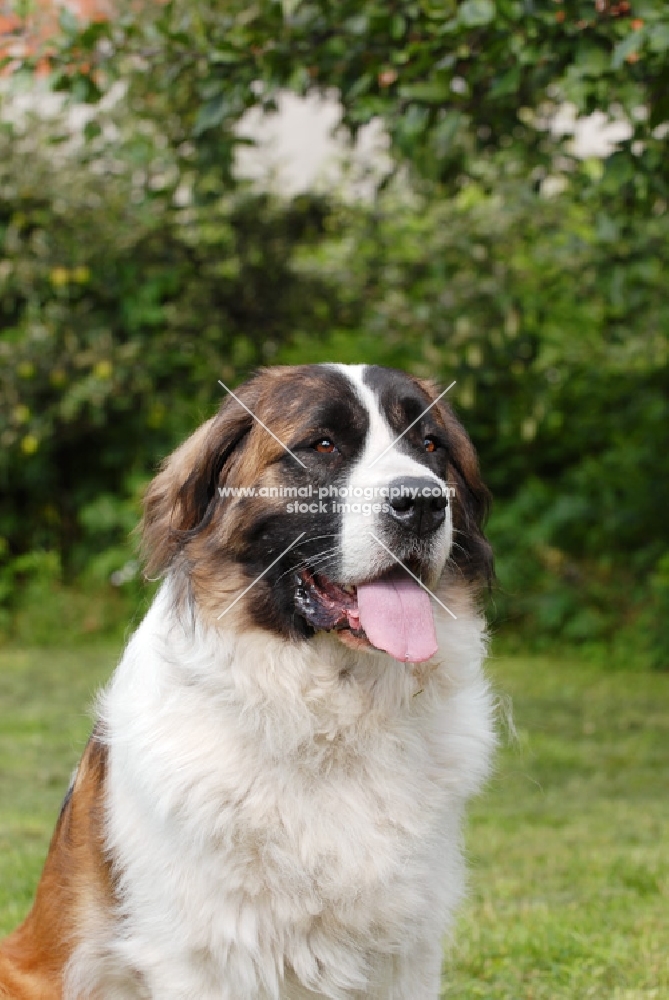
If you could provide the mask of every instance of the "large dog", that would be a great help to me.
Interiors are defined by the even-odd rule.
[[[463,890],[461,824],[464,804],[485,776],[493,743],[492,699],[481,671],[485,643],[476,590],[491,572],[490,550],[481,530],[487,499],[470,439],[434,387],[395,370],[333,364],[264,370],[241,388],[167,460],[146,494],[143,529],[148,574],[165,578],[100,702],[98,721],[64,802],[31,914],[0,949],[0,995],[21,1000],[308,1000],[318,999],[435,1000],[439,996],[443,937]]]

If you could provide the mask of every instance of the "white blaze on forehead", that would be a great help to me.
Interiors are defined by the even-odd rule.
[[[391,447],[399,436],[391,427],[386,416],[382,411],[378,395],[364,382],[364,372],[370,366],[364,365],[340,365],[340,369],[346,374],[352,383],[369,419],[369,428],[363,452],[353,472],[353,476],[358,476],[367,483],[386,483],[399,476],[425,477],[434,480],[435,486],[443,483],[429,468],[401,450],[401,443],[396,447]]]
[[[367,365],[339,365],[332,365],[340,370],[351,382],[368,417],[369,425],[362,453],[352,468],[347,481],[347,496],[339,499],[340,503],[352,505],[348,510],[343,507],[341,571],[345,582],[355,583],[382,573],[392,565],[392,558],[372,537],[372,532],[385,541],[387,529],[393,520],[386,510],[364,512],[360,505],[388,505],[388,497],[380,494],[393,480],[405,478],[422,478],[433,482],[435,488],[445,489],[446,482],[434,474],[428,467],[406,452],[407,443],[404,438],[393,446],[399,434],[392,429],[375,392],[363,381]],[[450,551],[452,534],[450,510],[447,506],[444,525],[435,532],[432,541],[432,561],[436,577],[440,574]]]

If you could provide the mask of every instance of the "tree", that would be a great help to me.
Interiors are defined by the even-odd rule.
[[[498,502],[491,525],[502,587],[495,601],[502,617],[525,627],[525,636],[605,642],[620,655],[643,646],[656,663],[666,664],[669,536],[663,514],[669,499],[666,447],[669,312],[662,263],[669,251],[666,160],[662,147],[667,107],[669,13],[664,4],[465,2],[226,2],[172,2],[122,10],[112,22],[69,31],[53,60],[56,83],[78,98],[95,99],[122,79],[125,93],[112,110],[93,114],[77,162],[53,159],[53,146],[23,157],[15,136],[7,141],[2,228],[6,254],[17,254],[22,266],[5,273],[5,394],[11,439],[3,471],[14,507],[2,523],[14,558],[38,544],[58,544],[75,572],[99,544],[121,547],[137,489],[158,456],[217,401],[207,387],[222,358],[231,381],[261,361],[368,360],[458,381],[453,400],[464,412]],[[381,114],[392,138],[396,169],[372,205],[341,204],[333,194],[290,202],[249,191],[232,172],[240,118],[250,106],[271,110],[282,87],[304,92],[337,90],[350,132]],[[633,133],[608,160],[579,163],[546,125],[563,99],[585,112],[600,108],[628,116]],[[30,493],[40,476],[51,484],[66,468],[75,468],[78,493],[66,490],[71,509],[64,539]],[[67,382],[54,386],[50,370],[60,354],[66,359]],[[38,338],[50,328],[54,353]],[[102,483],[112,506],[95,498]]]
[[[336,90],[344,108],[343,123],[353,132],[376,116],[383,117],[397,153],[424,175],[452,185],[478,160],[512,153],[526,171],[553,169],[557,143],[545,127],[561,101],[571,101],[581,115],[598,109],[629,117],[633,133],[605,166],[626,198],[667,199],[668,168],[663,143],[669,111],[669,8],[660,0],[633,3],[626,0],[496,0],[365,0],[259,0],[255,3],[171,0],[165,4],[121,7],[118,17],[73,35],[55,63],[61,86],[107,88],[113,78],[128,81],[130,99],[168,123],[174,142],[191,141],[219,169],[230,169],[237,121],[251,105],[273,109],[277,88],[287,87],[299,92]],[[86,72],[72,73],[71,66],[85,52]]]

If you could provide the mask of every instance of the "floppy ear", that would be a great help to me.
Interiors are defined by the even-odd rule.
[[[452,561],[468,580],[483,582],[490,586],[494,579],[494,563],[492,549],[484,534],[484,526],[490,507],[491,495],[481,478],[476,451],[467,433],[445,400],[440,400],[434,407],[446,429],[449,448],[449,461],[456,491],[453,508],[454,539]],[[429,380],[420,380],[421,386],[431,399],[437,398],[440,390]]]
[[[144,558],[146,576],[153,578],[163,575],[185,543],[209,523],[213,514],[217,497],[216,493],[221,477],[233,454],[250,430],[254,419],[231,397],[226,400],[218,414],[207,421],[164,461],[158,474],[149,485],[143,500],[144,514],[141,526],[141,551]]]

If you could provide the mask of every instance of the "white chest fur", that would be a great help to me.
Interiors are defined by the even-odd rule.
[[[419,682],[409,668],[382,654],[352,652],[327,635],[295,646],[261,633],[227,634],[185,627],[174,617],[167,584],[132,640],[102,704],[109,739],[108,840],[119,866],[122,916],[109,939],[101,945],[116,966],[131,970],[124,987],[99,984],[100,997],[147,997],[163,1000],[306,1000],[311,997],[436,998],[426,947],[433,955],[463,889],[459,827],[462,805],[484,777],[492,742],[490,697],[480,671],[483,648],[481,621],[470,611],[439,625],[441,665]],[[413,987],[405,982],[412,958],[421,967],[411,971]]]

